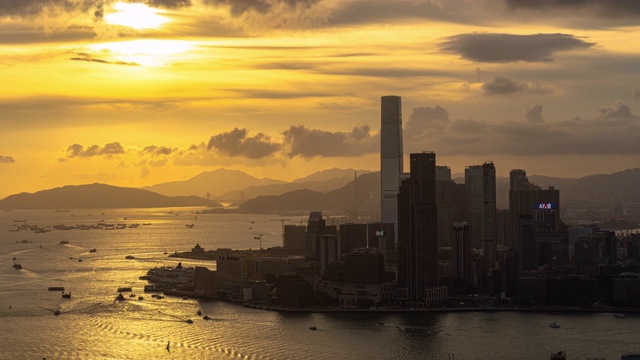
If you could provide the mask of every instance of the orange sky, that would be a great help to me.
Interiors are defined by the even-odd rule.
[[[0,198],[24,191],[31,192],[64,185],[99,182],[132,187],[183,179],[222,167],[241,170],[255,176],[289,180],[332,167],[379,170],[379,98],[384,95],[402,95],[405,152],[436,151],[439,165],[449,165],[456,174],[466,166],[492,160],[501,175],[516,167],[533,174],[568,177],[611,172],[639,166],[640,110],[640,49],[635,45],[640,35],[640,5],[633,2],[585,0],[566,5],[556,1],[494,0],[377,0],[150,0],[142,3],[94,0],[0,0]]]

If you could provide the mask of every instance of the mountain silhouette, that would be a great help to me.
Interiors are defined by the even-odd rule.
[[[67,186],[30,193],[23,193],[12,195],[0,200],[0,209],[8,210],[19,209],[76,209],[99,208],[137,208],[160,207],[203,206],[220,207],[219,203],[195,196],[181,197],[169,197],[145,190],[133,188],[118,187],[104,184],[94,184]]]

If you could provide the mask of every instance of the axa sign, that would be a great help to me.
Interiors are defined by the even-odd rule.
[[[541,210],[552,209],[556,209],[556,204],[554,203],[537,203],[536,205],[536,209]]]

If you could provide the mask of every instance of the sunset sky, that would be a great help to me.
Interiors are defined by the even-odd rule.
[[[0,0],[0,198],[24,191],[31,192],[71,184],[100,183],[136,187],[183,179],[222,167],[241,170],[255,176],[289,180],[331,167],[379,170],[380,96],[402,95],[405,152],[436,151],[439,165],[449,165],[456,174],[467,166],[493,160],[499,175],[507,175],[512,168],[524,168],[529,174],[574,177],[640,167],[640,1],[622,0],[155,0],[123,2],[104,0]]]

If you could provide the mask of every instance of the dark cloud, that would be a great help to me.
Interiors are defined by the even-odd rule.
[[[439,106],[434,107],[422,107],[414,108],[411,113],[405,126],[404,134],[409,138],[428,136],[442,130],[449,121],[449,114],[447,110]]]
[[[436,18],[439,17],[445,17],[441,8],[429,2],[384,1],[355,0],[345,2],[333,13],[328,21],[333,25],[343,25],[382,22],[388,21],[394,19],[404,19],[424,17]]]
[[[102,19],[104,15],[104,5],[116,2],[115,0],[0,0],[0,17],[27,16],[34,16],[54,11],[70,13],[77,12],[92,14],[96,20]],[[175,8],[192,6],[191,0],[142,0],[138,1],[130,0],[127,2],[142,2],[154,7]],[[255,0],[259,2],[265,0]]]
[[[260,159],[271,155],[280,149],[280,144],[271,142],[271,138],[267,135],[260,133],[250,138],[246,129],[233,128],[235,129],[226,133],[222,133],[211,137],[207,145],[207,150],[214,150],[222,154],[232,157],[244,157],[252,159]]]
[[[319,0],[203,0],[203,3],[214,6],[228,6],[232,15],[235,16],[239,16],[247,12],[254,12],[262,14],[268,13],[273,8],[280,5],[285,5],[290,8],[303,7],[309,7]]]
[[[173,8],[188,7],[192,5],[192,1],[190,0],[148,0],[146,3],[151,6],[156,7]]]
[[[630,108],[622,103],[611,107],[598,109],[594,117],[589,119],[576,118],[571,120],[558,122],[528,122],[516,121],[500,123],[471,119],[461,119],[424,123],[425,129],[422,136],[406,137],[405,152],[422,151],[425,143],[429,143],[429,148],[443,155],[477,155],[510,154],[517,156],[556,155],[640,155],[640,148],[637,144],[637,136],[640,132],[640,117],[631,113]],[[532,116],[536,115],[538,109],[534,106],[528,110]],[[438,136],[431,136],[432,132],[437,132]],[[540,105],[540,119],[542,109]]]
[[[583,10],[597,16],[609,18],[626,17],[640,17],[640,2],[636,0],[506,0],[506,4],[510,9],[515,10],[527,9],[528,10],[566,10],[568,11]]]
[[[503,77],[495,77],[492,81],[484,83],[482,86],[483,91],[488,95],[494,95],[509,94],[513,93],[520,92],[526,89],[526,86],[513,80]]]
[[[3,163],[15,163],[15,159],[13,157],[9,156],[0,156],[0,164]]]
[[[89,57],[74,57],[69,60],[78,61],[92,62],[106,64],[120,65],[135,66],[139,66],[139,64],[132,62],[115,61],[111,61]]]
[[[540,123],[544,122],[544,119],[542,115],[543,108],[541,105],[537,104],[533,106],[526,109],[525,114],[525,120],[530,123]]]
[[[159,156],[167,156],[178,151],[178,149],[165,146],[161,146],[152,145],[144,147],[142,151],[140,151],[140,155],[149,155],[154,157]]]
[[[527,92],[537,94],[549,94],[553,92],[551,88],[543,85],[520,82],[504,77],[495,77],[492,81],[483,83],[482,88],[483,92],[487,95],[503,95],[521,92]]]
[[[119,142],[106,143],[103,147],[96,145],[92,145],[86,148],[80,144],[76,144],[70,145],[67,149],[66,153],[68,158],[73,158],[80,157],[85,158],[97,156],[104,156],[109,158],[114,155],[121,154],[125,153],[124,149]]]
[[[544,122],[544,118],[542,116],[542,105],[533,105],[532,107],[528,108],[527,109],[524,114],[524,119],[529,123],[535,124]]]
[[[0,17],[23,16],[37,15],[50,10],[57,10],[67,12],[78,11],[88,11],[100,2],[96,0],[0,0]]]
[[[612,120],[619,119],[630,120],[637,119],[637,117],[631,113],[631,109],[626,105],[619,102],[615,107],[611,108],[605,108],[597,109],[597,119]]]
[[[524,35],[502,34],[461,34],[450,37],[439,45],[441,50],[459,55],[468,60],[479,62],[501,63],[522,61],[527,62],[548,62],[553,60],[553,56],[556,52],[580,49],[587,49],[596,44],[587,42],[569,34],[542,34]]]
[[[283,133],[284,139],[284,145],[287,157],[292,157],[299,156],[304,158],[321,157],[352,157],[359,156],[379,151],[379,137],[371,135],[369,126],[365,125],[354,127],[351,132],[332,132],[314,129],[309,129],[302,125],[297,126],[292,126]]]

